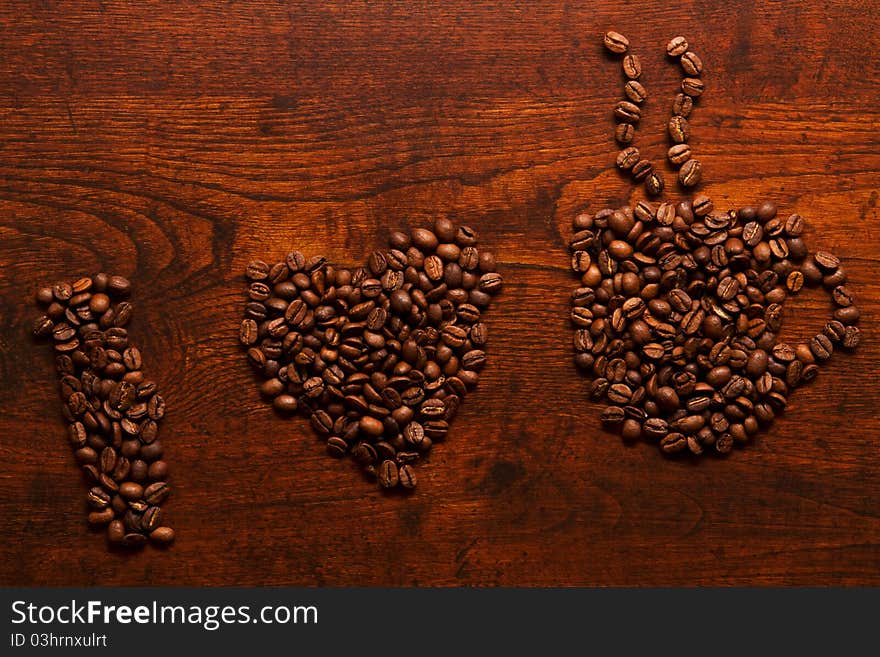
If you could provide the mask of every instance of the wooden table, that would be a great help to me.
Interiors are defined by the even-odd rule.
[[[878,178],[880,170],[878,39],[880,3],[726,2],[715,8],[684,0],[636,10],[633,3],[433,3],[40,3],[0,7],[0,393],[0,584],[251,585],[613,585],[880,584],[880,422],[877,417],[878,339]],[[662,54],[668,38],[685,33],[706,64],[707,93],[693,115],[693,146],[706,167],[704,190],[723,208],[768,198],[810,220],[809,245],[829,247],[842,257],[862,310],[863,346],[855,355],[836,355],[814,384],[793,394],[786,416],[746,448],[723,458],[669,460],[647,443],[629,447],[602,429],[571,361],[566,240],[573,211],[629,202],[631,188],[615,170],[610,109],[620,93],[620,69],[602,53],[601,33],[612,28],[626,33],[643,59],[650,97],[636,144],[658,161],[666,150],[664,127],[679,71]],[[412,497],[385,496],[359,476],[351,463],[331,460],[304,419],[281,420],[263,403],[236,340],[246,260],[278,258],[293,247],[343,263],[361,263],[393,227],[423,225],[439,215],[470,223],[498,256],[507,285],[490,312],[490,361],[477,392],[468,397],[449,437],[418,470],[420,488]],[[84,486],[65,441],[49,350],[31,345],[32,293],[39,284],[100,270],[129,275],[136,283],[133,334],[170,407],[162,432],[176,492],[168,504],[179,538],[171,550],[116,554],[84,527]],[[829,312],[828,298],[815,290],[787,304],[785,336],[794,340],[812,336]]]

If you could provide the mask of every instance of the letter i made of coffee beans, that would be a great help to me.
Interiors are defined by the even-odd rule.
[[[130,341],[127,328],[134,309],[129,300],[131,284],[125,277],[100,274],[39,289],[35,298],[45,311],[34,323],[33,334],[52,343],[68,440],[87,483],[88,525],[105,528],[110,544],[127,548],[138,548],[149,542],[166,546],[174,540],[174,531],[166,523],[161,505],[171,492],[166,482],[168,470],[158,432],[166,407],[155,383],[145,378],[141,351]]]

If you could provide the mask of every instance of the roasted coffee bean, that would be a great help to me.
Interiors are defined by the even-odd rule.
[[[126,296],[130,293],[131,287],[131,283],[126,277],[115,275],[108,278],[106,289],[111,296],[120,297]]]
[[[665,182],[663,176],[654,170],[645,180],[645,188],[647,193],[651,196],[657,196],[661,194],[665,187]]]
[[[699,97],[704,91],[704,84],[701,79],[693,77],[687,77],[682,80],[681,89],[683,93],[691,97]]]
[[[617,54],[622,54],[626,52],[630,43],[623,35],[613,31],[610,31],[604,34],[604,44],[606,49],[611,52]]]
[[[411,490],[416,487],[417,483],[416,475],[414,470],[408,463],[400,466],[398,473],[399,482],[402,488]],[[402,458],[402,454],[398,454],[398,458]]]
[[[646,100],[647,96],[647,92],[644,86],[639,82],[635,80],[631,80],[624,86],[624,92],[628,99],[634,103],[640,104]]]
[[[847,307],[853,305],[853,299],[847,288],[843,285],[839,285],[832,290],[832,298],[834,303],[841,307]]]
[[[669,430],[667,421],[661,418],[651,418],[646,420],[643,426],[643,432],[646,437],[661,440],[668,434]]]
[[[397,486],[399,482],[399,475],[397,466],[393,460],[387,459],[379,465],[378,477],[380,485],[384,488],[392,488]]]
[[[638,149],[634,147],[629,147],[620,151],[616,160],[616,165],[623,170],[629,170],[640,160],[640,154]]]
[[[676,432],[672,432],[665,435],[660,442],[660,448],[665,453],[676,453],[681,451],[687,449],[687,438],[682,433]]]
[[[854,349],[858,347],[860,340],[860,329],[855,326],[846,326],[844,335],[841,341],[842,346],[847,349]]]
[[[58,301],[64,303],[68,302],[73,295],[73,288],[68,282],[58,282],[52,289],[54,298]]]
[[[641,159],[632,167],[631,173],[633,180],[639,182],[645,179],[654,172],[653,166],[650,161],[646,159]]]
[[[675,144],[682,144],[688,141],[690,133],[687,119],[681,116],[676,115],[671,118],[668,123],[668,132],[671,139]]]
[[[672,114],[687,118],[691,114],[693,107],[693,98],[686,94],[680,93],[676,95],[673,103]]]
[[[841,322],[846,325],[849,325],[857,323],[860,317],[860,311],[854,306],[849,306],[836,309],[833,314],[834,319]]]
[[[147,404],[147,412],[150,419],[157,422],[165,416],[166,406],[164,398],[157,394],[153,394],[150,398]]]
[[[823,333],[834,342],[840,342],[844,337],[846,330],[846,326],[837,320],[833,320],[827,323],[823,329]]]
[[[691,51],[682,53],[680,62],[685,74],[692,77],[698,76],[702,73],[703,67],[702,61],[696,54]]]
[[[622,68],[626,77],[632,80],[638,79],[642,73],[642,68],[640,59],[637,55],[631,54],[627,54],[622,61]]]
[[[604,409],[601,415],[602,422],[607,425],[619,425],[626,419],[626,415],[624,409],[618,406],[609,406]]]
[[[677,143],[668,150],[667,156],[670,162],[678,166],[682,165],[690,159],[692,155],[690,147],[685,143]]]
[[[261,281],[267,279],[269,274],[270,268],[266,262],[259,260],[253,260],[246,266],[246,274],[247,278],[253,281]]]
[[[165,526],[160,526],[150,532],[148,537],[154,542],[165,545],[169,544],[174,541],[175,533],[171,527]]]
[[[797,293],[802,289],[804,282],[804,277],[801,271],[795,270],[789,274],[786,280],[786,286],[789,291],[793,293]]]
[[[147,538],[144,534],[136,532],[132,532],[124,534],[122,541],[122,545],[128,548],[135,549],[143,546],[147,542]]]
[[[686,187],[692,187],[696,185],[700,182],[702,174],[702,165],[697,159],[689,159],[684,163],[679,171],[679,182]]]
[[[694,198],[692,205],[693,212],[699,217],[705,217],[714,211],[714,205],[711,199],[705,195],[700,195]]]
[[[815,263],[822,269],[826,271],[832,271],[836,269],[840,266],[840,260],[836,256],[829,252],[825,251],[819,251],[815,253],[814,258]]]
[[[631,123],[638,123],[641,117],[641,110],[637,105],[629,101],[619,101],[615,107],[614,112],[614,116],[621,121]]]
[[[831,357],[833,353],[833,346],[831,341],[825,334],[818,334],[809,341],[810,350],[817,360],[824,361]]]
[[[635,133],[635,129],[633,125],[629,123],[622,122],[617,124],[615,132],[615,139],[618,143],[623,145],[632,143]]]
[[[164,514],[159,506],[149,506],[144,512],[141,518],[141,526],[144,531],[151,532],[163,525],[164,518]]]
[[[688,51],[689,45],[685,37],[681,36],[677,36],[668,42],[666,49],[667,55],[675,57],[680,56],[684,54]]]
[[[52,319],[45,315],[38,318],[34,323],[32,332],[35,337],[45,337],[52,335],[55,327]]]

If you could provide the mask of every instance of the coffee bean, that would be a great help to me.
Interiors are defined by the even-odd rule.
[[[679,182],[686,187],[692,187],[696,185],[700,182],[702,174],[702,165],[697,159],[689,159],[684,163],[679,171]]]
[[[632,124],[623,122],[617,124],[615,132],[615,140],[620,144],[628,144],[632,142],[635,134],[635,129]]]
[[[692,77],[682,79],[681,88],[682,92],[687,95],[694,98],[699,97],[704,91],[704,84],[701,79]]]
[[[604,39],[604,44],[606,49],[611,52],[617,54],[622,54],[626,52],[630,43],[623,35],[613,31],[605,32]]]
[[[690,147],[685,143],[677,143],[668,150],[667,156],[670,162],[676,165],[681,165],[688,161],[692,155]]]
[[[837,286],[845,284],[848,279],[846,272],[842,267],[838,267],[838,268],[823,276],[822,281],[823,286],[828,289],[832,289]]]
[[[128,548],[135,549],[143,546],[146,542],[147,538],[144,534],[135,532],[125,533],[122,539],[122,545]]]
[[[157,422],[165,416],[166,406],[164,398],[157,394],[153,394],[150,398],[147,404],[147,412],[150,419]]]
[[[661,174],[655,171],[646,177],[645,184],[646,192],[651,196],[657,196],[661,194],[665,187],[665,182]]]
[[[807,260],[801,264],[800,270],[804,274],[805,282],[809,285],[816,285],[822,282],[823,278],[823,274],[812,260]]]
[[[814,254],[814,261],[820,268],[826,271],[832,271],[836,269],[840,266],[840,261],[838,257],[827,251],[819,251]]]
[[[804,282],[804,277],[802,271],[795,270],[790,273],[786,281],[786,286],[789,291],[793,293],[796,293],[802,289]]]
[[[685,37],[681,36],[677,36],[668,42],[666,49],[667,55],[675,57],[680,56],[684,54],[688,51],[689,45]]]
[[[638,123],[641,117],[641,110],[637,105],[629,101],[621,101],[615,106],[614,115],[618,120],[629,123]]]
[[[627,54],[622,61],[622,66],[625,76],[631,80],[636,80],[642,75],[642,68],[640,59],[637,55]]]
[[[834,319],[841,322],[846,325],[854,324],[857,323],[860,317],[860,311],[854,306],[849,306],[836,309],[833,314]]]
[[[832,296],[834,303],[841,307],[845,307],[852,306],[853,302],[853,298],[846,287],[841,284],[833,289]]]
[[[644,86],[636,80],[631,80],[624,86],[624,93],[631,102],[638,104],[643,103],[647,98],[647,92]]]
[[[131,282],[126,278],[121,276],[116,275],[110,276],[107,282],[106,290],[111,296],[118,297],[123,297],[129,295],[131,290]]]
[[[693,98],[685,93],[680,93],[676,95],[673,103],[672,112],[673,115],[677,115],[686,118],[691,114],[693,107]]]
[[[136,500],[141,498],[144,494],[144,490],[142,486],[134,482],[125,482],[119,487],[119,491],[122,496],[123,497],[129,500]]]
[[[341,437],[333,436],[328,439],[326,444],[328,452],[333,458],[341,458],[345,456],[348,450],[348,445]]]
[[[416,228],[411,231],[412,242],[414,246],[420,249],[424,252],[432,252],[437,248],[439,241],[436,235],[430,230],[422,228]]]
[[[414,469],[409,465],[401,465],[398,472],[399,482],[404,489],[411,489],[415,488],[417,484],[417,480]]]
[[[490,294],[496,294],[500,292],[503,284],[503,280],[500,274],[493,272],[482,274],[479,280],[478,284],[480,291]]]
[[[810,350],[818,361],[824,361],[831,357],[833,353],[833,346],[829,338],[825,335],[820,333],[812,338],[809,343]]]
[[[34,323],[32,332],[35,337],[46,337],[53,334],[55,328],[53,320],[45,315],[41,315]]]
[[[54,292],[52,287],[45,287],[38,289],[35,295],[36,303],[44,305],[48,305],[52,303],[55,297]]]
[[[685,74],[692,77],[694,76],[698,76],[702,73],[703,67],[702,61],[696,54],[691,51],[682,53],[680,61]]]
[[[674,143],[679,144],[687,142],[689,138],[689,125],[687,119],[681,116],[676,115],[671,118],[668,123],[668,132],[670,137]]]
[[[115,516],[114,510],[109,507],[102,510],[89,512],[87,519],[88,524],[92,526],[102,526],[107,524],[113,520]]]
[[[399,475],[397,466],[394,461],[387,459],[379,465],[378,477],[380,485],[384,488],[392,488],[397,486],[399,482]]]
[[[166,483],[162,482],[156,482],[146,487],[143,491],[143,496],[144,501],[151,505],[158,505],[167,498],[170,493],[170,489]]]
[[[847,329],[844,324],[836,320],[833,320],[827,323],[823,329],[823,333],[834,342],[840,342],[843,338]]]
[[[847,349],[854,349],[858,347],[860,340],[860,329],[855,326],[847,326],[843,337],[841,341],[842,346]]]
[[[73,290],[71,285],[66,282],[59,282],[52,288],[54,297],[58,302],[66,303],[73,295]]]
[[[636,420],[631,418],[624,420],[621,431],[621,437],[626,441],[630,442],[636,440],[641,437],[642,431],[641,424]]]
[[[149,535],[150,539],[159,544],[169,544],[174,541],[175,533],[171,527],[161,526],[151,531]]]
[[[661,440],[668,434],[669,430],[667,421],[661,418],[650,418],[643,424],[643,432],[646,437]]]
[[[167,477],[168,467],[166,462],[161,460],[157,460],[149,464],[148,473],[149,479],[156,481],[164,480]]]
[[[641,159],[632,167],[631,173],[633,180],[638,182],[647,178],[653,171],[653,165],[646,159]]]
[[[704,217],[710,214],[714,209],[714,205],[711,199],[705,195],[699,195],[694,198],[692,207],[694,213],[699,217]]]
[[[663,437],[660,442],[660,447],[663,452],[670,454],[680,452],[683,450],[687,449],[687,438],[682,433],[676,432],[671,432]]]
[[[129,347],[124,352],[122,356],[122,362],[129,371],[140,370],[142,366],[142,357],[140,351],[135,347]]]
[[[623,408],[616,406],[609,406],[604,409],[601,415],[601,419],[604,424],[611,425],[619,425],[625,420],[626,416]]]
[[[616,160],[616,165],[623,170],[629,170],[640,160],[640,153],[638,149],[634,147],[629,147],[620,151]]]

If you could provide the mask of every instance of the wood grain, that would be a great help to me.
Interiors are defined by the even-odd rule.
[[[876,55],[880,2],[679,2],[647,4],[600,2],[28,3],[0,7],[0,418],[0,584],[251,585],[880,584],[880,421],[877,416],[878,210],[880,72]],[[751,445],[725,459],[669,460],[645,443],[630,448],[600,429],[597,413],[571,363],[566,242],[573,211],[629,201],[630,189],[613,168],[610,109],[620,93],[619,69],[601,51],[601,33],[612,28],[627,34],[644,63],[650,97],[636,144],[658,161],[666,149],[663,129],[678,73],[662,54],[667,39],[684,32],[706,64],[707,93],[692,117],[693,145],[706,166],[704,189],[721,207],[771,198],[786,212],[798,211],[810,221],[809,244],[831,248],[842,257],[863,312],[863,345],[856,354],[835,356],[813,385],[794,394],[787,415]],[[347,463],[330,460],[304,420],[280,420],[262,403],[236,340],[245,262],[254,255],[274,259],[293,247],[343,263],[359,263],[394,227],[424,225],[439,214],[470,223],[497,254],[507,286],[490,311],[490,361],[477,392],[467,398],[448,440],[419,468],[420,488],[410,499],[381,495]],[[116,555],[83,526],[83,486],[64,439],[49,352],[30,345],[31,295],[38,284],[100,270],[130,275],[136,283],[134,336],[169,405],[162,432],[176,492],[168,504],[179,538],[171,550]],[[802,338],[819,328],[830,307],[821,293],[810,293],[787,305],[787,334]]]

